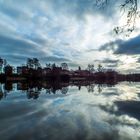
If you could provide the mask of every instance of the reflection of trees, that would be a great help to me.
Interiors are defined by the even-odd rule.
[[[78,89],[81,90],[81,86],[78,86]]]
[[[46,94],[51,94],[51,90],[50,89],[46,89]]]
[[[46,89],[46,94],[54,94],[58,93],[67,94],[69,85],[73,86],[77,86],[79,90],[80,90],[82,86],[86,87],[88,92],[97,92],[94,94],[99,93],[101,93],[104,87],[109,86],[111,85],[105,84],[99,84],[87,81],[81,82],[83,81],[78,81],[70,83],[53,82],[48,82],[40,81],[36,82],[33,81],[29,82],[17,83],[17,86],[11,82],[7,82],[1,86],[0,87],[0,99],[3,99],[1,98],[6,97],[7,93],[13,90],[18,90],[26,92],[27,98],[29,99],[34,98],[32,99],[37,99],[42,90]]]
[[[5,97],[7,96],[7,91],[3,89],[3,85],[1,83],[0,85],[0,100]]]
[[[6,66],[7,62],[4,58],[3,60],[0,56],[0,73],[2,73],[4,67]]]
[[[63,94],[66,94],[68,91],[68,87],[63,87],[61,90],[62,95]]]
[[[89,85],[87,87],[88,92],[94,92],[94,89],[95,85],[93,84]]]
[[[38,88],[31,88],[33,89],[28,89],[27,92],[27,98],[29,99],[34,98],[32,99],[37,99],[39,97],[40,91]]]
[[[4,89],[7,93],[13,90],[13,83],[12,82],[8,82],[4,84]]]
[[[89,93],[92,92],[92,94],[95,90],[95,84],[91,84],[87,86],[87,89]],[[103,85],[102,84],[98,84],[97,87],[97,91],[95,92],[100,93],[101,93],[103,89]]]
[[[50,93],[56,94],[56,90],[57,92],[59,89],[56,89],[52,87],[53,88],[47,89],[46,90],[46,94],[52,94]],[[61,93],[64,94],[66,94],[68,91],[68,87],[62,87],[62,89],[60,89]]]
[[[51,92],[54,94],[56,94],[56,90],[53,86],[51,89]]]
[[[50,93],[56,94],[57,89],[56,89],[53,87],[47,89],[46,87],[46,94],[52,94]]]
[[[3,98],[4,94],[2,89],[2,85],[0,85],[0,100]]]
[[[98,93],[101,93],[103,89],[103,86],[100,84],[98,84]]]
[[[5,91],[0,91],[0,100],[4,98],[6,98],[7,94],[7,92]]]

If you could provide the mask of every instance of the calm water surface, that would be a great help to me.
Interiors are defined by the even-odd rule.
[[[83,87],[71,86],[63,88],[63,92],[59,90],[55,92],[55,94],[45,89],[43,89],[38,92],[34,93],[34,96],[28,94],[27,91],[16,90],[17,84],[13,85],[13,90],[3,94],[0,101],[0,140],[54,140],[108,140],[140,140],[140,83],[129,83],[123,82],[111,87],[104,85],[95,85]],[[4,85],[1,85],[1,93],[2,91]]]

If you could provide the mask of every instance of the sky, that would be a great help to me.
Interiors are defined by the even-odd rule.
[[[84,70],[89,63],[94,64],[96,68],[98,64],[102,64],[104,68],[111,69],[115,69],[118,71],[127,73],[134,72],[139,72],[140,68],[140,30],[139,19],[136,20],[136,29],[131,33],[129,37],[124,34],[117,35],[113,32],[113,28],[117,26],[123,26],[126,22],[126,15],[122,13],[120,9],[120,4],[124,2],[120,0],[110,0],[108,4],[104,7],[99,7],[101,5],[95,4],[95,0],[23,0],[0,0],[0,57],[7,59],[8,63],[14,65],[18,65],[25,64],[27,58],[32,58],[37,57],[44,66],[46,62],[47,63],[55,63],[60,64],[64,62],[68,63],[69,67],[75,69],[81,66]]]

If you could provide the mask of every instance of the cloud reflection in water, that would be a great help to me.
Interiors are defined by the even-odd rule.
[[[127,91],[130,91],[130,88],[135,88],[138,86],[130,84],[123,83],[113,87],[108,87],[104,88],[102,92],[98,95],[96,90],[92,93],[88,93],[86,88],[82,87],[80,91],[76,90],[77,87],[70,87],[68,94],[64,96],[58,95],[48,95],[42,94],[38,100],[26,100],[21,94],[21,98],[14,98],[14,102],[11,98],[12,96],[0,102],[0,111],[1,109],[0,117],[1,121],[0,130],[0,138],[4,140],[9,139],[38,139],[59,140],[57,139],[66,140],[74,140],[78,139],[89,140],[95,139],[100,140],[137,140],[140,138],[140,130],[139,111],[138,106],[135,102],[140,103],[137,92],[138,89],[134,90],[131,96],[133,100],[135,100],[133,106],[124,106],[127,102],[126,100],[128,95]],[[124,91],[126,92],[121,91],[121,86],[125,86],[123,85],[127,85]],[[137,116],[133,115],[134,112]],[[53,96],[53,98],[50,97]],[[18,102],[15,101],[18,100]]]

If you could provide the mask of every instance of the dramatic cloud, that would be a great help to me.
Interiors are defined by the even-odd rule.
[[[140,53],[140,40],[139,42],[140,38],[140,35],[136,36],[136,37],[126,40],[127,41],[123,40],[118,40],[104,44],[105,45],[101,46],[100,50],[104,50],[108,51],[112,50],[114,54],[119,54],[134,55],[139,55]]]
[[[70,64],[71,67],[76,67],[79,65],[86,69],[87,63],[96,63],[95,59],[98,60],[106,66],[110,68],[117,68],[121,65],[120,60],[117,55],[119,54],[124,55],[128,55],[130,56],[136,54],[138,55],[140,51],[138,47],[139,43],[139,37],[131,39],[128,38],[128,41],[118,38],[115,42],[114,35],[112,29],[123,21],[120,17],[118,7],[122,1],[117,1],[113,0],[103,7],[97,4],[95,0],[73,0],[69,1],[65,0],[43,0],[39,1],[35,0],[26,0],[22,1],[16,0],[5,0],[7,1],[0,0],[0,14],[1,18],[0,23],[0,56],[8,59],[9,63],[15,64],[24,63],[22,60],[28,57],[36,57],[41,58],[42,63],[51,62],[55,62],[59,63],[64,61]],[[119,60],[118,62],[106,62],[107,58],[114,61]],[[134,34],[138,34],[138,29]],[[104,44],[109,41],[111,43]],[[134,49],[130,49],[132,45]],[[110,51],[114,52],[111,55]],[[105,50],[104,52],[100,50]]]
[[[4,36],[0,35],[0,41],[1,49],[0,56],[7,59],[9,63],[10,62],[14,62],[14,64],[16,64],[25,63],[26,59],[32,57],[30,58],[38,56],[37,57],[41,60],[45,62],[65,62],[63,61],[67,62],[70,61],[67,59],[62,57],[50,56],[47,57],[45,52],[41,50],[41,47],[37,44],[35,44],[35,43],[28,40],[27,40],[20,38],[11,38],[13,37]]]
[[[137,37],[130,39],[127,41],[123,41],[119,44],[115,44],[119,46],[118,47],[115,51],[114,53],[117,54],[123,54],[132,55],[136,55],[140,54],[140,35],[137,36]]]

